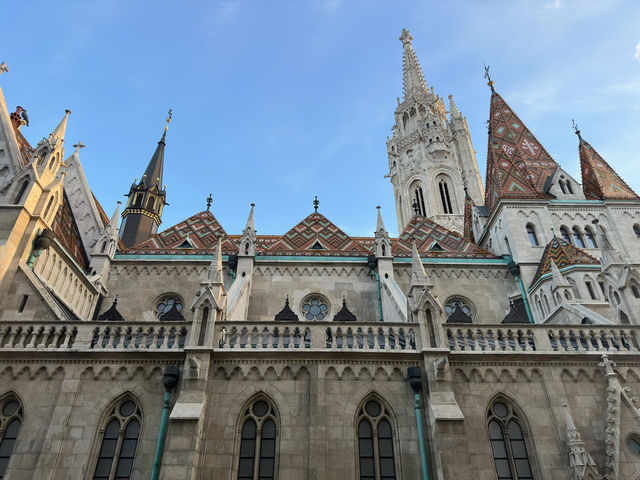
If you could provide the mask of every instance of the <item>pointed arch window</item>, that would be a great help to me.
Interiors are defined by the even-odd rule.
[[[580,231],[577,227],[573,227],[572,231],[574,240],[575,240],[575,245],[580,248],[585,248],[585,244]]]
[[[439,180],[439,188],[443,209],[444,214],[452,214],[453,212],[451,200],[449,192],[448,182],[444,179]]]
[[[531,224],[527,224],[526,229],[530,242],[532,246],[539,246],[539,244],[536,233],[535,227]]]
[[[414,191],[414,202],[413,200],[414,215],[426,216],[426,210],[424,200],[423,189],[419,184]]]
[[[10,394],[5,396],[0,402],[0,479],[4,478],[11,458],[22,422],[23,415],[21,402],[15,396]]]
[[[127,480],[131,478],[142,421],[142,413],[138,404],[131,396],[127,396],[115,404],[105,422],[105,426],[101,433],[101,442],[93,478],[95,480]]]
[[[275,478],[277,467],[277,449],[278,425],[276,410],[270,401],[264,397],[259,396],[244,410],[240,431],[241,438],[238,465],[238,480],[271,480]]]
[[[527,442],[522,426],[522,421],[506,401],[498,399],[491,406],[487,414],[488,430],[497,476],[498,480],[533,480],[533,475],[527,447]]]
[[[359,480],[396,480],[396,475],[394,445],[394,431],[390,414],[381,401],[374,397],[367,400],[358,411],[357,426],[357,443]]]
[[[563,226],[560,228],[561,236],[567,243],[571,244],[573,243],[567,227]]]
[[[585,235],[589,248],[598,248],[597,242],[594,234],[591,228],[589,227],[585,227]]]
[[[21,201],[30,179],[27,176],[21,184],[17,194],[16,195],[13,203],[18,205]]]

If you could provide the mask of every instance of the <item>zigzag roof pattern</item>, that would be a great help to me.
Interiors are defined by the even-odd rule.
[[[496,258],[494,255],[475,244],[463,238],[458,234],[422,216],[414,216],[406,226],[396,242],[392,246],[393,255],[399,257],[410,257],[412,253],[412,242],[415,238],[417,248],[420,256],[443,257],[486,258]]]
[[[537,270],[531,283],[533,285],[544,275],[551,272],[551,263],[553,260],[559,269],[569,266],[578,265],[601,265],[597,259],[586,252],[563,239],[554,235],[551,241],[546,245]]]
[[[275,243],[262,251],[261,255],[291,255],[310,254],[324,256],[368,256],[371,252],[359,242],[345,233],[329,220],[321,214],[316,212],[309,215],[285,234]]]
[[[493,91],[491,98],[489,125],[489,139],[488,146],[485,203],[490,209],[494,208],[500,198],[549,198],[545,190],[546,181],[554,174],[558,166],[541,144],[499,94]]]
[[[579,152],[583,184],[583,192],[588,199],[632,199],[636,200],[640,198],[635,193],[614,170],[598,153],[591,145],[580,137]]]
[[[65,191],[63,191],[63,199],[54,219],[52,225],[52,229],[56,237],[67,251],[84,271],[89,267],[89,261],[75,218]]]

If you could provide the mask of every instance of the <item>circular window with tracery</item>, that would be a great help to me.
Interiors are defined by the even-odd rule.
[[[180,313],[183,308],[183,300],[179,295],[171,293],[163,295],[156,300],[155,305],[155,312],[158,319],[162,319],[162,317],[168,313],[173,309]]]
[[[310,295],[303,300],[301,308],[303,317],[307,320],[312,321],[320,321],[327,320],[330,308],[329,302],[324,297],[317,295]]]
[[[474,317],[475,312],[472,304],[467,300],[463,298],[459,297],[453,297],[448,299],[445,305],[444,309],[447,314],[450,315],[454,313],[454,311],[459,310],[463,313],[472,318]]]

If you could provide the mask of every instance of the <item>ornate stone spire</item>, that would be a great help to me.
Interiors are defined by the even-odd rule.
[[[448,95],[449,101],[449,107],[451,118],[452,120],[461,117],[461,113],[460,113],[454,100],[453,99],[453,95]]]
[[[569,450],[569,467],[571,476],[571,480],[582,480],[586,478],[600,478],[596,465],[590,454],[586,449],[579,432],[575,426],[571,413],[567,404],[563,404],[565,414],[567,433],[567,438]],[[586,477],[588,469],[596,477]]]
[[[376,233],[380,233],[384,235],[388,235],[385,227],[381,213],[381,207],[377,205],[377,222]]]
[[[255,254],[256,232],[254,222],[254,210],[255,204],[252,202],[249,215],[244,229],[242,232],[240,243],[240,249],[239,254],[242,256],[249,256],[253,257]]]
[[[423,93],[427,93],[427,86],[418,60],[411,43],[413,39],[408,30],[403,29],[400,39],[403,45],[403,89],[404,99],[410,98],[411,94]]]
[[[71,110],[67,109],[63,118],[61,121],[51,134],[50,133],[49,139],[52,143],[56,143],[59,141],[64,143],[64,139],[69,115],[71,114]]]
[[[418,252],[415,240],[412,240],[412,262],[411,285],[426,285],[426,273],[420,257]]]
[[[223,282],[222,252],[221,243],[222,245],[222,238],[220,237],[218,241],[214,255],[208,269],[206,283],[211,284],[222,284]]]

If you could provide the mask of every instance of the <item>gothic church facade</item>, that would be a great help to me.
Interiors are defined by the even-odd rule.
[[[23,135],[20,108],[11,114],[0,89],[0,479],[378,479],[639,479],[640,470],[640,199],[578,130],[576,140],[582,178],[574,179],[556,162],[489,80],[489,134],[486,181],[482,182],[466,120],[450,95],[448,105],[425,81],[408,30],[402,31],[403,95],[394,113],[393,135],[386,142],[390,180],[395,198],[399,238],[389,237],[379,207],[372,237],[354,237],[338,228],[318,207],[283,235],[256,235],[259,210],[250,205],[244,231],[228,234],[209,207],[168,228],[159,230],[168,194],[162,180],[168,124],[142,176],[129,186],[126,203],[108,216],[92,192],[81,163],[81,143],[66,157],[68,110],[57,127],[33,147]]]

